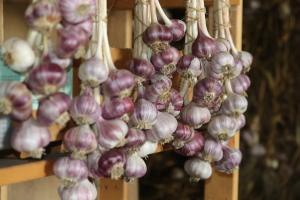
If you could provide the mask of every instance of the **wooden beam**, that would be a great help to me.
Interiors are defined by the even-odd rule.
[[[4,19],[3,6],[3,0],[0,0],[0,43],[1,45],[4,39],[4,26],[3,21],[4,21],[3,17]]]
[[[133,9],[135,0],[108,0],[108,8],[111,9]],[[174,8],[183,8],[185,7],[184,0],[160,0],[160,3],[163,8],[169,8],[167,9]],[[213,0],[205,0],[205,6],[212,6],[213,4]],[[241,0],[230,0],[231,5],[239,5],[240,1]]]

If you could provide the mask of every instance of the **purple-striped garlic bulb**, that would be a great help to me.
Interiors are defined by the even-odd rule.
[[[135,82],[139,85],[143,84],[141,83],[147,80],[151,80],[155,74],[155,69],[151,62],[149,60],[142,58],[132,58],[127,62],[126,67],[131,73],[135,75]]]
[[[210,135],[211,136],[216,139],[219,141],[217,142],[223,142],[229,140],[229,138],[233,137],[235,134],[237,130],[237,126],[236,121],[234,118],[229,117],[225,115],[218,115],[213,118],[212,119],[208,125],[207,130]]]
[[[229,174],[233,173],[237,168],[238,170],[238,165],[240,164],[242,157],[240,150],[233,147],[224,146],[223,144],[222,148],[223,152],[223,156],[221,160],[216,162],[215,161],[215,165],[216,169],[222,172],[225,172]]]
[[[249,77],[247,75],[241,74],[236,77],[230,80],[231,85],[232,89],[233,92],[237,94],[243,95],[243,96],[247,97],[246,91],[249,87],[251,83]]]
[[[59,58],[56,54],[52,48],[49,53],[43,57],[43,60],[44,62],[48,62],[53,63],[59,66],[63,69],[65,69],[69,67],[71,63],[72,60],[69,58]]]
[[[192,128],[190,126],[179,123],[178,124],[177,128],[173,135],[173,137],[174,141],[173,141],[172,145],[174,149],[178,149],[183,147],[185,143],[189,142],[190,141],[194,138],[195,134],[195,130]]]
[[[193,41],[192,48],[192,54],[198,57],[199,58],[203,58],[207,57],[212,54],[216,51],[216,44],[214,40],[206,36],[200,27],[199,25],[198,28],[198,35],[194,42]]]
[[[84,61],[80,66],[78,72],[78,76],[84,86],[94,88],[99,87],[99,85],[107,80],[109,72],[105,65],[98,57],[99,56],[94,56]]]
[[[102,177],[109,178],[116,179],[116,180],[121,177],[124,173],[124,165],[126,161],[126,157],[124,153],[123,152],[119,150],[113,149],[102,154],[98,162],[98,172],[104,176]]]
[[[212,172],[212,168],[210,164],[210,163],[203,161],[199,158],[195,157],[192,157],[185,162],[184,167],[185,171],[190,175],[189,181],[192,182],[197,182],[201,179],[207,179],[211,176]]]
[[[200,128],[202,125],[209,122],[211,118],[211,114],[209,110],[207,108],[203,108],[198,106],[193,102],[190,102],[190,103],[182,108],[180,114],[181,120],[182,120],[190,126],[196,129]]]
[[[134,154],[134,153],[139,151],[140,147],[142,147],[145,143],[147,139],[145,134],[142,130],[134,128],[130,128],[125,138],[126,139],[126,143],[121,147],[119,149],[126,152],[126,154]]]
[[[92,124],[96,122],[99,118],[101,115],[102,110],[100,106],[93,97],[92,90],[91,88],[86,87],[86,88],[83,94],[72,99],[70,108],[69,113],[72,119],[75,121],[77,125]]]
[[[184,143],[184,146],[180,148],[176,149],[174,149],[175,152],[180,154],[184,156],[191,156],[195,155],[195,154],[203,149],[205,141],[202,135],[195,131],[194,138],[188,142]]]
[[[176,70],[176,65],[179,59],[180,59],[180,55],[179,51],[175,48],[170,46],[167,46],[164,52],[153,53],[150,60],[156,70],[158,70],[165,75],[173,74]]]
[[[53,167],[53,171],[57,178],[61,180],[63,187],[74,187],[78,185],[81,181],[85,180],[88,176],[88,168],[86,162],[80,159],[77,159],[69,157],[61,157],[54,163]]]
[[[130,117],[129,124],[131,124],[134,128],[143,129],[151,129],[154,124],[156,123],[158,112],[156,106],[150,102],[144,99],[138,99],[135,104],[133,112],[131,116]]]
[[[4,81],[0,83],[0,114],[7,115],[14,119],[22,121],[27,119],[31,116],[32,112],[32,100],[31,93],[24,84],[16,81]]]
[[[205,77],[210,78],[211,78],[215,79],[219,81],[223,81],[224,79],[224,75],[221,73],[217,73],[213,71],[211,67],[211,63],[208,61],[203,61],[203,62]]]
[[[53,28],[61,21],[62,17],[60,10],[54,2],[46,0],[39,0],[29,5],[25,12],[25,20],[28,25],[33,29],[40,32],[45,35],[50,36]]]
[[[229,52],[230,48],[231,50],[231,45],[228,39],[222,38],[217,38],[214,40],[216,44],[217,49],[216,47],[216,52],[214,53],[223,52]]]
[[[171,96],[170,101],[168,107],[163,111],[166,112],[174,116],[175,117],[179,115],[181,111],[181,109],[183,105],[183,100],[181,96],[175,89],[171,88],[170,91]]]
[[[156,141],[157,142],[152,142],[148,140],[147,140],[144,145],[140,147],[139,151],[137,153],[140,157],[144,157],[147,158],[149,154],[151,154],[155,153],[158,147],[158,142]]]
[[[87,43],[89,38],[87,34],[81,27],[73,26],[69,26],[64,28],[60,28],[57,30],[58,36],[56,42],[56,46],[55,51],[56,55],[61,58],[69,58],[73,57],[76,59],[81,58],[85,53],[85,46]]]
[[[94,151],[97,147],[97,141],[96,137],[94,133],[89,126],[89,125],[86,124],[69,129],[65,134],[63,140],[63,144],[66,149],[72,153],[71,157],[84,160],[86,155]]]
[[[104,82],[102,86],[104,95],[108,97],[117,97],[121,99],[130,96],[130,95],[135,84],[135,82],[133,74],[129,71],[124,69],[120,70],[116,69],[110,69],[108,79]]]
[[[99,173],[98,167],[98,163],[100,158],[102,154],[97,148],[96,150],[91,153],[87,155],[87,163],[89,174],[88,176],[92,178],[102,178],[103,176],[103,175]]]
[[[171,25],[166,24],[170,29],[172,33],[172,41],[178,41],[182,39],[185,35],[186,28],[186,24],[181,20],[173,19],[170,20],[171,24]]]
[[[242,64],[240,60],[235,58],[234,57],[234,62],[232,68],[232,70],[230,72],[222,74],[224,75],[224,79],[232,79],[236,77],[241,73],[242,69]]]
[[[11,137],[11,144],[14,149],[20,152],[27,152],[29,156],[35,158],[40,159],[42,156],[44,151],[43,147],[47,146],[50,142],[51,135],[47,127],[42,126],[33,118],[31,117],[25,121],[21,122],[13,131]]]
[[[119,119],[107,120],[106,120],[102,118],[98,119],[96,123],[98,131],[98,141],[99,143],[103,148],[110,149],[117,147],[122,147],[126,142],[126,138],[125,138],[128,131],[128,126],[124,121]]]
[[[244,114],[241,114],[238,118],[234,118],[236,119],[237,129],[238,130],[239,130],[245,126],[246,122],[246,120]]]
[[[122,99],[114,98],[113,98],[107,101],[104,101],[102,105],[101,104],[102,110],[102,117],[107,120],[119,118],[127,122],[129,121],[129,118],[128,113],[129,113],[133,110],[134,106],[134,105],[131,99],[127,97]]]
[[[19,73],[24,73],[29,71],[32,67],[35,61],[35,54],[33,50],[27,41],[21,39],[16,37],[6,39],[2,44],[1,49],[2,60],[4,65],[9,67],[10,69]]]
[[[240,62],[241,60],[243,67],[243,71],[242,69],[243,73],[249,72],[248,71],[250,70],[250,67],[253,61],[253,56],[248,52],[244,51],[240,51],[237,56],[234,56],[238,59],[240,59]]]
[[[170,90],[172,85],[172,83],[171,79],[164,75],[160,74],[156,74],[150,82],[150,85],[146,86],[145,95],[147,99],[151,102],[165,103],[167,101],[171,98]]]
[[[219,73],[223,73],[223,74],[231,72],[233,69],[234,59],[232,55],[230,53],[226,52],[220,52],[213,54],[211,58],[211,67],[214,72]]]
[[[134,154],[126,156],[126,161],[124,166],[124,170],[123,181],[130,183],[134,183],[134,178],[139,178],[143,177],[146,173],[147,171],[147,167],[145,161],[135,153]]]
[[[64,69],[62,69],[59,65],[47,62],[42,62],[31,71],[25,79],[24,82],[31,91],[34,94],[47,95],[55,93],[59,91],[66,83],[67,79],[67,75]]]
[[[73,26],[74,26],[74,25],[83,29],[86,33],[89,38],[92,34],[93,28],[93,22],[92,17],[90,17],[85,20],[75,24],[70,23],[64,20],[61,21],[61,23],[64,27]]]
[[[66,187],[58,186],[58,193],[61,200],[78,200],[82,199],[87,200],[95,200],[97,196],[97,190],[95,184],[93,184],[87,179],[84,180],[78,183],[79,184],[75,187]]]
[[[168,143],[169,142],[173,140],[173,136],[172,134],[176,131],[177,127],[177,121],[174,116],[171,115],[167,113],[162,112],[158,112],[157,120],[155,124],[152,127],[152,128],[146,131],[146,135],[148,139],[148,140],[153,141],[153,142],[158,141],[162,144]]]
[[[185,79],[191,79],[195,77],[198,77],[201,73],[203,68],[202,63],[196,56],[192,55],[183,55],[179,60],[176,65],[178,73],[182,75]]]
[[[160,52],[164,52],[169,45],[169,43],[173,40],[173,36],[172,32],[170,28],[164,25],[162,25],[158,23],[151,23],[142,34],[142,38],[143,42],[157,53]]]
[[[198,105],[198,106],[210,108],[216,103],[220,105],[221,103],[221,99],[220,97],[222,93],[222,85],[216,80],[212,78],[205,78],[195,84],[193,90],[193,99],[192,101]]]
[[[37,120],[41,125],[45,126],[49,126],[56,122],[61,127],[65,126],[65,125],[70,119],[68,112],[70,105],[71,105],[71,101],[68,95],[64,93],[60,92],[59,92],[47,96],[39,101],[39,106],[37,112]]]
[[[95,13],[96,7],[96,1],[94,0],[75,0],[71,1],[67,0],[60,0],[59,3],[59,7],[63,16],[65,20],[69,22],[69,23],[76,24],[85,20],[89,18]]]
[[[212,162],[221,160],[223,156],[222,145],[222,144],[217,141],[213,138],[209,136],[205,138],[205,142],[204,147],[201,151],[196,154],[196,156],[207,162]]]

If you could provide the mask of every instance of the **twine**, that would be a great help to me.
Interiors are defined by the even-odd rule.
[[[136,18],[140,24],[141,23],[146,29],[148,26],[148,25],[144,23],[142,19],[139,18],[138,14],[134,9],[134,18]],[[145,5],[149,5],[150,3],[149,1],[145,0],[139,0],[135,3],[135,7],[136,6],[140,4]],[[140,38],[138,37],[141,37],[143,33],[143,32],[141,33],[133,39],[134,44],[136,40]]]
[[[214,17],[213,18],[214,22],[213,31],[227,28],[231,28],[232,26],[230,22],[230,20],[228,23],[224,23],[222,24],[218,22],[215,19],[216,14],[217,16],[217,12],[221,11],[225,8],[231,9],[230,8],[231,6],[227,1],[223,0],[218,0],[223,3],[223,6],[220,8],[214,11],[213,14]]]

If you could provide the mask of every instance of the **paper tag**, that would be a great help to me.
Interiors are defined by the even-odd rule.
[[[25,78],[24,74],[20,74],[13,71],[8,67],[3,64],[3,62],[1,58],[1,53],[0,55],[0,82],[5,81],[18,81],[22,82]],[[66,85],[63,88],[62,87],[60,91],[66,93],[71,98],[72,98],[72,94],[73,76],[73,71],[72,64],[66,69],[67,73],[67,77],[68,77]],[[32,108],[33,110],[37,110],[38,108],[38,101],[33,95]]]

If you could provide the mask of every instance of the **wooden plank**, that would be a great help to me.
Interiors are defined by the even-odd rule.
[[[233,174],[229,174],[218,172],[213,166],[213,173],[211,178],[205,181],[205,200],[238,200],[238,191],[239,171],[235,171]],[[241,51],[242,41],[242,11],[243,1],[241,0],[240,5],[231,7],[231,21],[232,27],[231,31],[234,43],[237,49]],[[230,140],[229,146],[236,147],[234,148],[239,148],[240,142],[240,134],[239,132]]]
[[[106,179],[100,179],[100,186],[99,188],[100,200],[115,200],[113,199],[120,200],[129,200],[128,195],[129,197],[129,184],[120,180]]]
[[[110,10],[109,14],[108,15],[108,34],[109,42],[111,47],[124,48],[132,48],[132,10]]]
[[[117,9],[133,9],[135,0],[108,0],[108,8]],[[184,0],[160,0],[160,3],[163,8],[182,8],[186,5],[184,5]],[[213,0],[205,0],[205,6],[212,6],[213,4]],[[231,5],[239,5],[240,1],[241,0],[230,0]]]
[[[8,190],[7,186],[1,186],[0,189],[0,200],[8,200]]]

